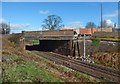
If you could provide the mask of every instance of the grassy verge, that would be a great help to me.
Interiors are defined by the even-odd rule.
[[[113,41],[120,42],[120,38],[91,38],[91,40],[95,40],[108,41]]]
[[[54,77],[54,75],[43,68],[41,68],[35,65],[32,61],[28,60],[28,61],[21,59],[17,56],[13,55],[9,55],[11,56],[7,56],[9,57],[5,59],[7,59],[5,63],[4,61],[3,67],[4,71],[3,69],[3,82],[33,82],[35,81],[40,82],[38,81],[43,82],[61,82],[61,80]]]

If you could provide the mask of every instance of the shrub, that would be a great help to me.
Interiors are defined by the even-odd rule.
[[[17,46],[19,46],[19,42],[20,36],[19,34],[12,34],[8,39],[9,41],[13,43]]]

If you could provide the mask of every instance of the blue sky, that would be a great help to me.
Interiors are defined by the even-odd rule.
[[[18,33],[16,32],[21,32],[23,30],[27,31],[31,30],[32,31],[41,30],[42,21],[49,15],[53,14],[57,15],[61,17],[63,21],[63,24],[68,27],[72,24],[77,24],[79,23],[81,27],[85,27],[86,23],[90,21],[94,22],[96,25],[100,25],[100,2],[3,2],[2,5],[2,19],[7,22],[10,22],[11,24],[12,29],[11,32]],[[113,22],[118,24],[118,3],[116,2],[102,2],[103,6],[103,19],[110,20]]]

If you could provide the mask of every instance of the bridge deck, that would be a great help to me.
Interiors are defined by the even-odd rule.
[[[29,31],[25,32],[22,33],[24,38],[28,39],[32,39],[45,40],[69,40],[73,39],[74,35],[74,31],[63,31],[56,30],[52,31],[33,31],[27,32]]]
[[[54,37],[56,36],[52,37],[37,37],[27,36],[23,36],[27,39],[31,39],[42,40],[69,40],[73,39],[73,36],[60,37]]]

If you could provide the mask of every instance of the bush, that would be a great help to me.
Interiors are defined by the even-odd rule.
[[[19,43],[20,35],[18,34],[12,34],[8,39],[9,41],[13,43],[17,46],[19,45]]]
[[[92,46],[93,52],[98,52],[100,41],[100,39],[91,39],[92,41]]]
[[[92,42],[93,46],[99,46],[100,42],[100,39],[92,39]]]

